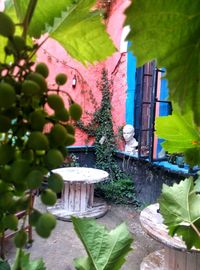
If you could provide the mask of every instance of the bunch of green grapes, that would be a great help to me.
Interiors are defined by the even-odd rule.
[[[69,108],[66,108],[63,100],[57,93],[61,84],[65,84],[67,78],[65,74],[58,74],[55,79],[57,84],[57,88],[55,92],[49,91],[46,80],[49,73],[48,67],[43,63],[36,64],[30,60],[38,48],[38,45],[28,46],[22,36],[15,35],[15,25],[11,19],[0,11],[0,35],[7,38],[7,43],[4,49],[5,55],[5,62],[0,63],[0,175],[0,235],[3,236],[6,229],[17,230],[15,238],[15,243],[17,247],[23,247],[27,241],[27,237],[24,227],[25,221],[19,226],[15,213],[21,210],[26,210],[30,224],[35,227],[37,232],[40,236],[45,238],[49,236],[56,223],[55,219],[50,213],[41,213],[32,207],[31,199],[31,195],[35,189],[41,189],[43,179],[48,173],[48,188],[41,191],[41,199],[44,204],[49,205],[55,205],[57,198],[57,193],[61,191],[63,187],[63,180],[58,174],[52,173],[51,170],[57,168],[62,164],[67,153],[66,147],[73,144],[75,140],[73,123],[81,118],[82,111],[81,107],[73,101],[69,95],[70,103]],[[49,114],[45,109],[47,104],[53,110],[53,114]],[[50,132],[45,132],[45,127],[47,124],[51,126]],[[6,64],[7,57],[12,58],[12,63]]]

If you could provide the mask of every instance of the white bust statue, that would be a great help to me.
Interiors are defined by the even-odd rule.
[[[126,143],[125,146],[125,152],[130,154],[137,155],[138,152],[136,148],[137,148],[138,144],[138,143],[134,137],[135,131],[134,132],[134,127],[132,125],[128,124],[123,127],[123,137]]]

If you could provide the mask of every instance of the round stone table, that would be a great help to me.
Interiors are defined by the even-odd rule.
[[[61,195],[61,199],[52,207],[48,207],[47,210],[57,217],[59,219],[69,221],[71,218],[71,216],[86,217],[92,217],[97,218],[102,216],[106,213],[108,208],[105,202],[94,203],[94,184],[103,181],[107,179],[109,175],[108,173],[102,170],[92,168],[82,167],[66,167],[53,170],[53,172],[61,175],[64,181],[64,188]]]
[[[200,269],[200,250],[194,249],[188,250],[184,243],[178,236],[172,237],[168,235],[167,227],[163,223],[163,219],[161,215],[157,212],[159,208],[159,204],[152,204],[143,210],[140,215],[140,219],[141,225],[145,232],[150,236],[156,240],[162,243],[164,248],[163,250],[153,252],[143,259],[143,262],[141,263],[140,270],[196,270]]]

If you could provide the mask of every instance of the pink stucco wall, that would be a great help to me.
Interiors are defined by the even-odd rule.
[[[101,100],[101,94],[96,84],[101,78],[101,71],[104,66],[107,69],[109,78],[113,81],[112,111],[114,127],[115,131],[125,123],[125,115],[126,83],[126,53],[117,52],[111,57],[110,57],[105,61],[92,66],[92,65],[86,67],[77,61],[71,58],[59,44],[54,40],[48,39],[42,46],[37,55],[37,62],[46,62],[50,69],[50,74],[48,78],[49,86],[54,86],[55,82],[55,75],[61,72],[67,74],[68,80],[66,84],[61,89],[69,93],[75,101],[81,105],[84,111],[82,119],[86,124],[90,121],[90,117],[87,112],[92,113],[96,110],[95,106],[90,99],[92,95],[95,99],[98,106]],[[114,42],[115,46],[119,49],[122,29],[125,17],[123,12],[129,3],[127,0],[115,0],[111,7],[109,19],[107,21],[107,30]],[[76,141],[75,145],[85,145],[86,143],[87,135],[78,129],[76,131]],[[72,87],[72,79],[75,74],[77,78],[77,84],[75,88]],[[67,104],[66,95],[62,95],[65,99]],[[89,143],[90,146],[92,144],[92,140]]]

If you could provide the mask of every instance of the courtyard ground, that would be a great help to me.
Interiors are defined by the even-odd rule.
[[[85,255],[85,252],[83,246],[73,229],[73,224],[70,222],[66,222],[58,220],[56,228],[49,239],[43,239],[37,236],[34,231],[33,236],[35,241],[29,250],[32,258],[38,258],[43,257],[46,264],[47,270],[74,270],[73,259]],[[140,264],[143,258],[150,253],[161,248],[161,245],[146,235],[146,234],[141,228],[139,220],[139,211],[137,211],[131,206],[113,205],[109,205],[109,209],[107,213],[104,217],[98,219],[97,222],[105,225],[110,230],[120,223],[125,222],[133,236],[134,241],[132,245],[133,250],[128,254],[126,262],[122,268],[122,270],[140,270]],[[10,261],[12,261],[14,252],[14,248],[11,239],[7,244],[7,255]],[[37,198],[36,204],[39,209],[43,208]]]

